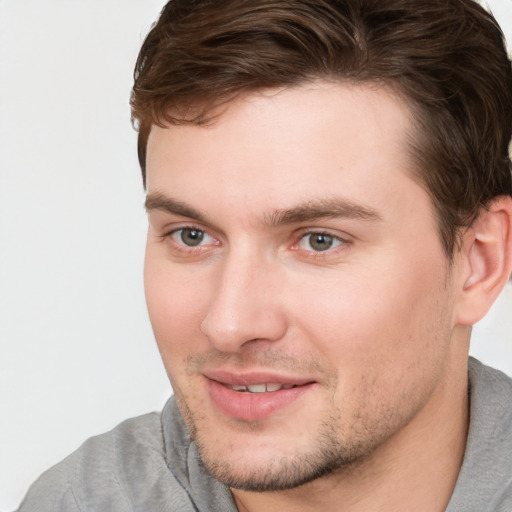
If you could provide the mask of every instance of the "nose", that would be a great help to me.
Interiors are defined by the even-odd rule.
[[[287,329],[287,321],[284,305],[280,299],[282,286],[277,265],[259,258],[242,254],[231,254],[223,261],[212,291],[206,314],[201,323],[201,330],[209,340],[211,344],[221,352],[234,353],[250,342],[263,341],[277,341],[283,337]]]

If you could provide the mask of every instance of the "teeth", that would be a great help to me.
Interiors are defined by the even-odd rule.
[[[284,387],[284,386],[281,385],[276,383],[268,383],[270,384],[266,384],[266,391],[270,392],[277,391]]]
[[[266,392],[266,385],[264,384],[261,384],[257,385],[251,385],[247,386],[247,388],[250,392],[255,393],[262,393]]]
[[[282,389],[290,389],[296,386],[292,384],[267,383],[268,384],[246,385],[231,385],[230,388],[235,391],[256,393],[273,392],[278,391]]]

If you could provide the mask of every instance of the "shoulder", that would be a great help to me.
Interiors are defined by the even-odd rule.
[[[489,435],[492,431],[494,440],[510,443],[512,449],[512,378],[500,371],[485,365],[470,357],[469,366],[470,398],[470,424],[469,441],[476,439],[479,443],[483,443],[482,434]]]
[[[183,511],[194,510],[191,506],[186,492],[169,470],[166,458],[161,417],[159,413],[152,413],[125,421],[109,432],[89,439],[75,452],[42,475],[30,489],[18,512],[54,512],[93,511],[108,510],[114,512],[141,510],[178,510]],[[159,506],[159,501],[166,503],[165,508]]]
[[[512,379],[500,371],[486,366],[474,359],[469,360],[470,400],[470,420],[466,450],[458,481],[448,509],[451,512],[482,512],[486,511],[505,512],[512,510]]]

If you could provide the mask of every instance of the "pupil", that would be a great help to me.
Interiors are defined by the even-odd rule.
[[[204,237],[204,232],[199,230],[191,229],[183,229],[181,234],[181,238],[183,243],[189,246],[196,246],[200,244]]]
[[[310,244],[313,249],[317,251],[324,251],[328,249],[332,246],[333,241],[333,237],[326,235],[322,234],[312,235],[310,239]]]

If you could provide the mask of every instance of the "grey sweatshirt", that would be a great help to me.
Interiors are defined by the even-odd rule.
[[[89,439],[74,453],[41,476],[30,489],[18,512],[237,512],[230,490],[207,473],[203,466],[173,398],[165,406],[161,414],[153,413],[125,421],[108,433]],[[471,409],[469,435],[463,464],[447,512],[512,512],[512,379],[470,358],[470,375]]]

